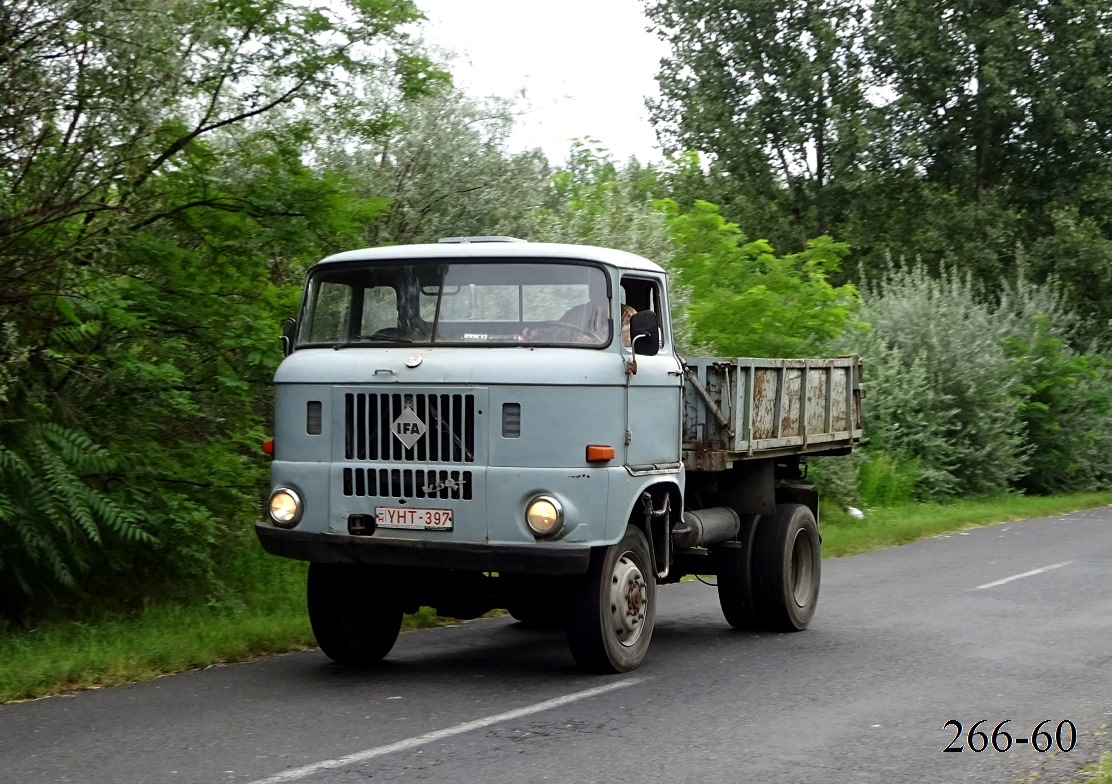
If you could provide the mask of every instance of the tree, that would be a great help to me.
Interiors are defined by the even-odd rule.
[[[1020,415],[1025,425],[1027,438],[1032,447],[1028,471],[1019,484],[1025,492],[1046,493],[1104,489],[1112,475],[1107,458],[1112,441],[1112,365],[1103,356],[1079,354],[1071,350],[1056,333],[1055,326],[1048,317],[1039,315],[1033,319],[1029,336],[1011,336],[1005,344],[1013,358],[1018,379],[1017,393]]]
[[[620,168],[603,149],[588,142],[575,143],[566,167],[555,174],[556,206],[541,213],[539,239],[578,242],[628,250],[655,261],[670,272],[672,317],[680,352],[716,353],[720,355],[794,357],[818,351],[849,327],[858,299],[853,285],[833,287],[826,278],[835,271],[849,248],[826,237],[815,238],[802,253],[778,257],[767,240],[749,241],[737,225],[722,218],[716,205],[697,200],[687,208],[670,199],[653,200],[663,180],[688,167],[682,159],[662,172],[631,162]]]
[[[573,141],[565,164],[551,176],[552,197],[539,214],[533,238],[541,241],[586,244],[619,249],[641,255],[667,268],[675,252],[663,214],[653,202],[655,175],[654,170],[642,168],[635,159],[623,166],[614,161],[609,152],[591,138]]]
[[[405,82],[408,53],[399,26],[419,16],[409,0],[360,0],[322,10],[281,0],[185,1],[17,0],[0,8],[0,93],[7,99],[0,112],[0,319],[4,352],[0,357],[0,580],[1,612],[16,612],[30,594],[57,583],[110,586],[112,570],[131,570],[133,581],[208,569],[217,544],[235,534],[222,521],[253,507],[262,470],[249,456],[266,411],[266,395],[258,393],[277,357],[260,348],[272,343],[278,315],[296,300],[280,285],[295,277],[297,266],[382,210],[380,204],[357,198],[343,178],[311,171],[302,161],[309,130],[295,110],[329,91],[337,76],[375,73]]]
[[[1017,247],[1031,247],[1045,237],[1069,235],[1078,224],[1094,220],[1098,236],[1108,237],[1112,138],[1112,8],[1098,0],[1073,0],[1063,3],[1016,0],[988,3],[940,2],[936,0],[885,0],[874,5],[869,47],[878,86],[893,98],[875,112],[871,135],[874,167],[916,188],[915,208],[891,221],[881,240],[893,248],[903,234],[901,254],[921,253],[936,262],[947,255],[969,265],[982,280],[998,279],[1011,271]],[[1098,281],[1103,293],[1112,292],[1112,272],[1078,260],[1086,273],[1071,273],[1066,283],[1083,303],[1086,287]],[[1056,264],[1041,254],[1031,262],[1032,271],[1045,278]]]
[[[809,239],[827,233],[838,221],[843,195],[855,179],[864,145],[861,123],[867,106],[861,43],[864,34],[865,4],[854,0],[813,0],[726,2],[719,0],[648,0],[647,13],[658,35],[672,44],[673,56],[663,61],[658,76],[662,98],[650,106],[664,147],[673,151],[696,150],[710,161],[711,170],[725,179],[727,213],[740,224],[753,227],[780,246],[802,250]]]
[[[361,243],[371,245],[437,241],[440,237],[467,235],[529,235],[535,213],[550,196],[548,164],[540,150],[509,153],[506,143],[516,116],[511,101],[493,98],[478,100],[464,94],[444,78],[428,84],[422,92],[410,96],[388,83],[372,82],[359,85],[351,99],[352,112],[324,125],[325,135],[315,146],[317,166],[356,182],[359,194],[386,198],[390,204],[379,220],[368,224]],[[446,74],[442,67],[429,64],[428,72]],[[365,117],[376,118],[373,123],[360,120]]]
[[[791,249],[826,231],[851,245],[865,274],[883,276],[887,258],[921,259],[936,275],[947,265],[971,271],[981,283],[994,287],[1018,274],[1017,259],[1027,256],[1027,273],[1042,281],[1054,274],[1087,322],[1086,338],[1108,344],[1112,319],[1112,218],[1112,9],[1102,0],[964,2],[960,0],[807,0],[746,2],[646,0],[657,33],[673,42],[673,56],[663,63],[658,79],[663,93],[653,112],[661,139],[669,148],[697,150],[708,163],[706,183],[726,216]]]
[[[564,166],[554,173],[551,181],[552,195],[548,203],[538,212],[535,229],[529,238],[541,241],[592,245],[623,250],[645,257],[671,272],[677,249],[668,227],[667,216],[654,196],[664,187],[661,173],[652,167],[643,167],[634,159],[623,166],[615,162],[609,152],[594,140],[587,138],[573,141]],[[690,292],[673,279],[669,294],[674,339],[678,348],[683,354],[698,350],[689,319]]]
[[[660,206],[668,217],[668,227],[676,249],[672,265],[678,284],[691,292],[688,316],[695,339],[720,356],[800,357],[820,353],[849,328],[865,326],[852,320],[859,301],[856,288],[849,284],[833,287],[827,277],[837,271],[841,260],[848,252],[848,247],[825,236],[809,241],[806,251],[778,257],[768,240],[749,241],[737,225],[724,220],[716,205],[698,201],[689,212],[680,212],[673,202],[663,201]]]

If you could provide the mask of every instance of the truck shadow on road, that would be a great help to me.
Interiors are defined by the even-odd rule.
[[[322,659],[319,667],[309,668],[303,675],[310,678],[342,683],[388,681],[394,685],[424,683],[440,678],[456,681],[468,678],[497,680],[508,682],[560,675],[582,675],[571,655],[562,629],[535,629],[506,618],[492,618],[461,625],[413,631],[402,635],[392,653],[383,661],[370,668],[345,667]],[[693,659],[719,660],[724,652],[740,656],[768,651],[770,635],[735,631],[721,621],[660,621],[654,629],[652,647],[648,658],[638,672],[650,673],[661,668],[689,666]]]

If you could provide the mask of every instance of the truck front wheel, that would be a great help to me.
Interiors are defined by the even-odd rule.
[[[625,672],[635,669],[645,657],[655,622],[656,583],[647,540],[641,530],[629,525],[622,540],[615,545],[597,549],[592,553],[589,571],[579,582],[572,594],[566,626],[568,642],[575,660],[583,670],[594,672]]]
[[[805,629],[813,617],[818,600],[821,572],[820,541],[815,517],[807,506],[796,504],[778,504],[775,517],[761,519],[755,534],[752,568],[752,584],[755,608],[763,627],[779,631],[799,631]]]
[[[388,603],[389,590],[385,585],[378,591],[379,581],[370,570],[358,565],[314,563],[310,563],[307,586],[308,613],[315,637],[322,652],[337,663],[352,666],[367,666],[380,660],[388,654],[398,638],[403,613],[400,607]]]

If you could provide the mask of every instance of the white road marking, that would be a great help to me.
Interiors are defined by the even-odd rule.
[[[1039,568],[1026,572],[977,586],[968,590],[977,590],[991,588],[1016,580],[1046,572],[1055,569],[1063,567],[1074,561],[1067,561]]]
[[[299,780],[324,770],[346,767],[378,757],[414,748],[435,741],[564,706],[569,704],[640,683],[641,678],[632,678],[577,692],[513,710],[479,719],[348,755],[288,770],[269,777],[251,782],[251,784],[277,784]]]

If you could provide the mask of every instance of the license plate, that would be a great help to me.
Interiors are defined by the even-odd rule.
[[[376,526],[381,528],[400,529],[435,530],[453,531],[453,509],[438,509],[403,507],[381,507],[376,507]]]

